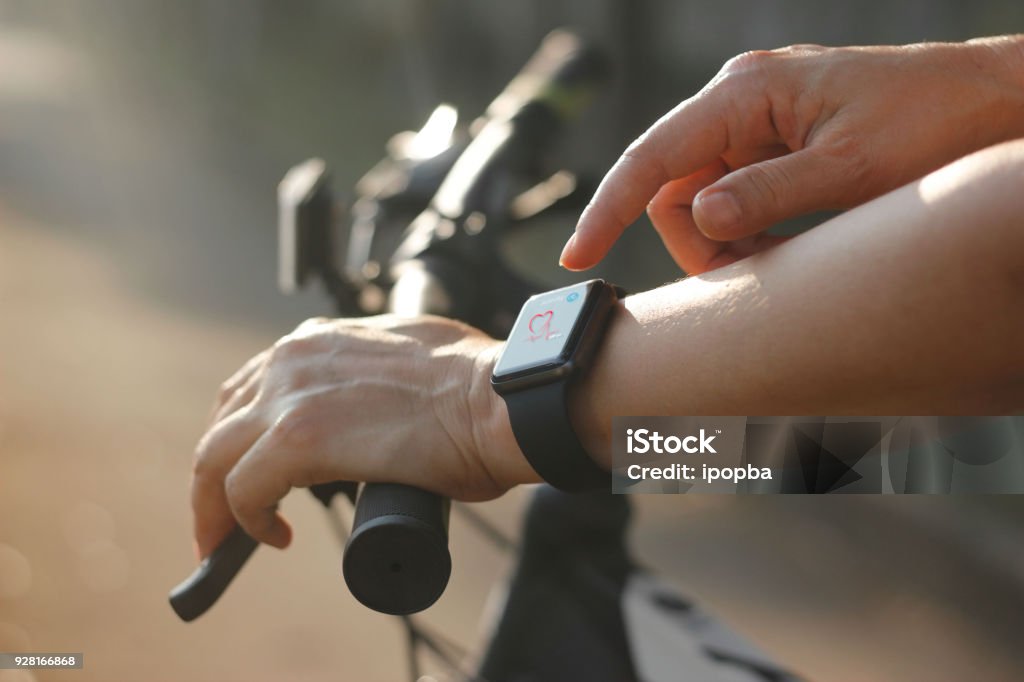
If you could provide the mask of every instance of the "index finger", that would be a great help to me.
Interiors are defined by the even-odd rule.
[[[265,429],[259,420],[253,418],[248,406],[233,413],[218,423],[208,431],[198,445],[191,484],[191,497],[194,519],[194,534],[198,557],[202,559],[210,555],[236,524],[224,488],[224,480],[235,464],[261,435]]]
[[[626,149],[604,178],[581,217],[561,256],[560,265],[571,270],[582,270],[591,267],[601,260],[626,228],[643,212],[649,202],[666,182],[692,174],[715,160],[726,150],[728,138],[724,112],[714,89],[706,90],[683,102],[660,119]]]

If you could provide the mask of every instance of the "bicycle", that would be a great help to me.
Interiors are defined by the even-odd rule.
[[[625,547],[631,512],[627,496],[604,493],[570,495],[542,485],[534,493],[526,514],[521,548],[470,508],[404,485],[338,482],[309,488],[326,510],[344,551],[343,574],[351,592],[366,607],[401,618],[407,639],[410,680],[421,679],[420,652],[427,649],[444,665],[452,679],[494,682],[568,680],[660,682],[677,679],[794,682],[800,680],[637,563]],[[287,294],[319,278],[339,315],[352,316],[390,312],[401,315],[436,314],[458,318],[499,338],[505,335],[524,299],[541,288],[510,269],[498,252],[498,237],[544,215],[579,211],[594,186],[566,171],[544,174],[542,157],[562,128],[574,118],[608,70],[602,54],[567,32],[555,32],[475,123],[459,128],[454,108],[440,105],[419,132],[398,134],[389,144],[388,156],[359,181],[347,224],[339,220],[324,161],[312,159],[290,170],[279,187],[279,286]],[[489,541],[518,558],[486,649],[472,668],[463,661],[465,650],[411,616],[433,604],[445,590],[451,568],[447,530],[452,507]],[[237,528],[169,598],[182,620],[193,620],[214,604],[256,548],[257,542]],[[354,506],[352,532],[348,534],[333,502],[340,497]]]

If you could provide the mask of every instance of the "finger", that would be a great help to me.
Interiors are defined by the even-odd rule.
[[[265,350],[251,358],[233,375],[223,383],[210,413],[209,425],[215,424],[219,420],[217,416],[224,404],[229,402],[238,389],[245,385],[249,380],[265,362],[268,352]]]
[[[706,270],[708,262],[722,251],[723,244],[707,238],[697,227],[692,216],[691,204],[697,193],[722,177],[728,170],[722,161],[718,160],[687,177],[669,182],[662,187],[648,205],[647,212],[654,227],[671,256],[685,272],[695,274]]]
[[[700,191],[717,181],[734,169],[780,156],[790,151],[785,145],[770,144],[762,146],[728,151],[715,161],[688,177],[670,182],[663,186],[648,205],[647,211],[666,248],[680,267],[689,274],[699,274],[712,268],[712,261],[721,257],[727,250],[721,242],[707,238],[697,227],[692,214],[692,204],[695,197]],[[764,249],[771,244],[771,240],[756,242]],[[735,253],[744,253],[744,247],[738,246]],[[734,260],[742,257],[734,254]]]
[[[251,415],[249,408],[243,408],[218,423],[205,434],[197,447],[191,487],[191,500],[194,518],[194,535],[199,559],[207,557],[236,525],[225,491],[225,478],[234,465],[260,436],[265,429],[261,423]]]
[[[628,225],[638,217],[662,185],[674,179],[686,177],[715,160],[727,147],[727,131],[719,98],[713,90],[685,101],[657,122],[627,149],[603,179],[590,203],[581,216],[574,234],[566,245],[560,259],[560,264],[570,270],[582,270],[591,267],[601,260]]]
[[[272,429],[263,434],[237,463],[226,479],[225,490],[233,516],[248,534],[259,541],[282,549],[291,543],[292,532],[290,526],[277,510],[279,502],[296,485],[307,486],[319,482],[309,474],[310,447],[294,449],[289,446],[289,432],[302,426],[287,425],[287,413]]]
[[[251,403],[256,397],[262,385],[262,374],[254,371],[248,378],[243,386],[239,387],[231,396],[213,415],[211,421],[211,425],[219,422],[225,419],[235,412]]]
[[[856,183],[849,160],[834,154],[828,154],[816,148],[808,148],[793,153],[760,162],[734,171],[700,192],[694,199],[693,215],[698,227],[707,237],[719,241],[731,241],[760,232],[783,220],[815,211],[841,207],[846,203],[845,196]]]
[[[730,264],[778,244],[788,238],[762,233],[732,242],[723,242],[709,239],[698,230],[688,206],[674,203],[662,194],[672,192],[674,183],[670,183],[656,196],[648,210],[663,242],[672,257],[688,275],[698,275]]]

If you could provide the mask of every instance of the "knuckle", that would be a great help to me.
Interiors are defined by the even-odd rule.
[[[211,459],[205,451],[201,442],[194,455],[192,469],[193,477],[197,479],[207,479],[212,477],[217,473],[216,468],[212,463]]]
[[[728,60],[716,76],[698,95],[722,98],[733,107],[746,108],[745,102],[749,102],[763,94],[770,86],[776,70],[774,66],[779,55],[772,51],[756,50],[742,53]]]
[[[225,495],[234,510],[236,503],[243,497],[239,474],[234,470],[225,477],[224,484]]]
[[[640,160],[646,157],[648,153],[648,144],[652,134],[650,129],[633,140],[622,153],[623,158],[633,160]]]
[[[244,481],[244,477],[239,474],[236,468],[226,476],[224,484],[225,494],[230,507],[233,513],[239,521],[247,519],[251,516],[253,509],[250,499],[247,493]]]
[[[749,168],[747,175],[748,185],[757,201],[775,207],[781,205],[784,190],[791,184],[791,179],[782,166],[776,163],[767,161]]]
[[[660,163],[660,151],[667,139],[671,137],[679,119],[681,110],[685,108],[687,102],[684,101],[667,113],[632,140],[622,153],[617,163],[623,165],[638,164]]]
[[[656,228],[660,227],[667,224],[676,217],[677,208],[671,205],[667,201],[656,198],[649,203],[646,210],[649,218]]]
[[[235,384],[229,379],[222,382],[218,388],[216,398],[216,404],[219,406],[228,402],[234,393],[235,389]]]
[[[271,355],[272,360],[283,360],[307,354],[314,348],[315,344],[314,339],[309,336],[292,334],[281,338],[272,346]]]
[[[643,178],[659,185],[673,179],[672,170],[660,150],[664,148],[662,142],[670,137],[671,124],[664,119],[637,138],[624,150],[616,164],[615,170],[623,174],[624,178]],[[610,190],[611,201],[605,201],[603,208],[611,213],[612,218],[623,227],[630,225],[636,219],[638,210],[631,205],[638,199],[647,200],[650,196],[638,196],[631,189],[632,183],[625,181]]]
[[[296,331],[314,329],[323,325],[329,322],[329,318],[322,316],[317,316],[306,319],[297,326]]]
[[[844,177],[844,184],[849,187],[859,189],[866,193],[872,192],[871,186],[874,175],[871,161],[867,148],[861,139],[853,135],[846,135],[833,140],[822,149],[829,160],[842,170]]]
[[[268,364],[272,365],[281,361],[285,357],[286,353],[284,349],[285,343],[285,337],[283,337],[275,342],[268,350]]]
[[[665,169],[657,154],[653,152],[656,126],[646,131],[632,142],[621,154],[616,166],[628,173],[635,173],[651,167],[662,176],[665,176]]]
[[[195,450],[192,464],[193,474],[195,478],[206,479],[215,478],[222,475],[221,466],[218,461],[211,453],[211,434],[207,433],[200,441]]]
[[[319,438],[319,430],[318,421],[309,409],[309,405],[315,402],[315,398],[307,398],[300,407],[294,408],[283,414],[271,427],[268,438],[277,446],[289,450],[302,452],[311,449],[317,442]]]
[[[721,71],[722,75],[728,77],[759,75],[763,73],[777,53],[764,50],[752,50],[734,56],[725,63]]]

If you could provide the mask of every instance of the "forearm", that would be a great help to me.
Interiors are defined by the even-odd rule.
[[[1024,204],[1019,197],[1024,186],[1024,143],[986,151],[834,219],[774,249],[710,273],[628,298],[617,312],[595,366],[573,393],[573,419],[589,451],[608,464],[611,419],[613,415],[898,414],[991,413],[1019,408],[1024,367],[1024,315],[1020,315],[1024,276],[1018,263],[1024,250]]]

